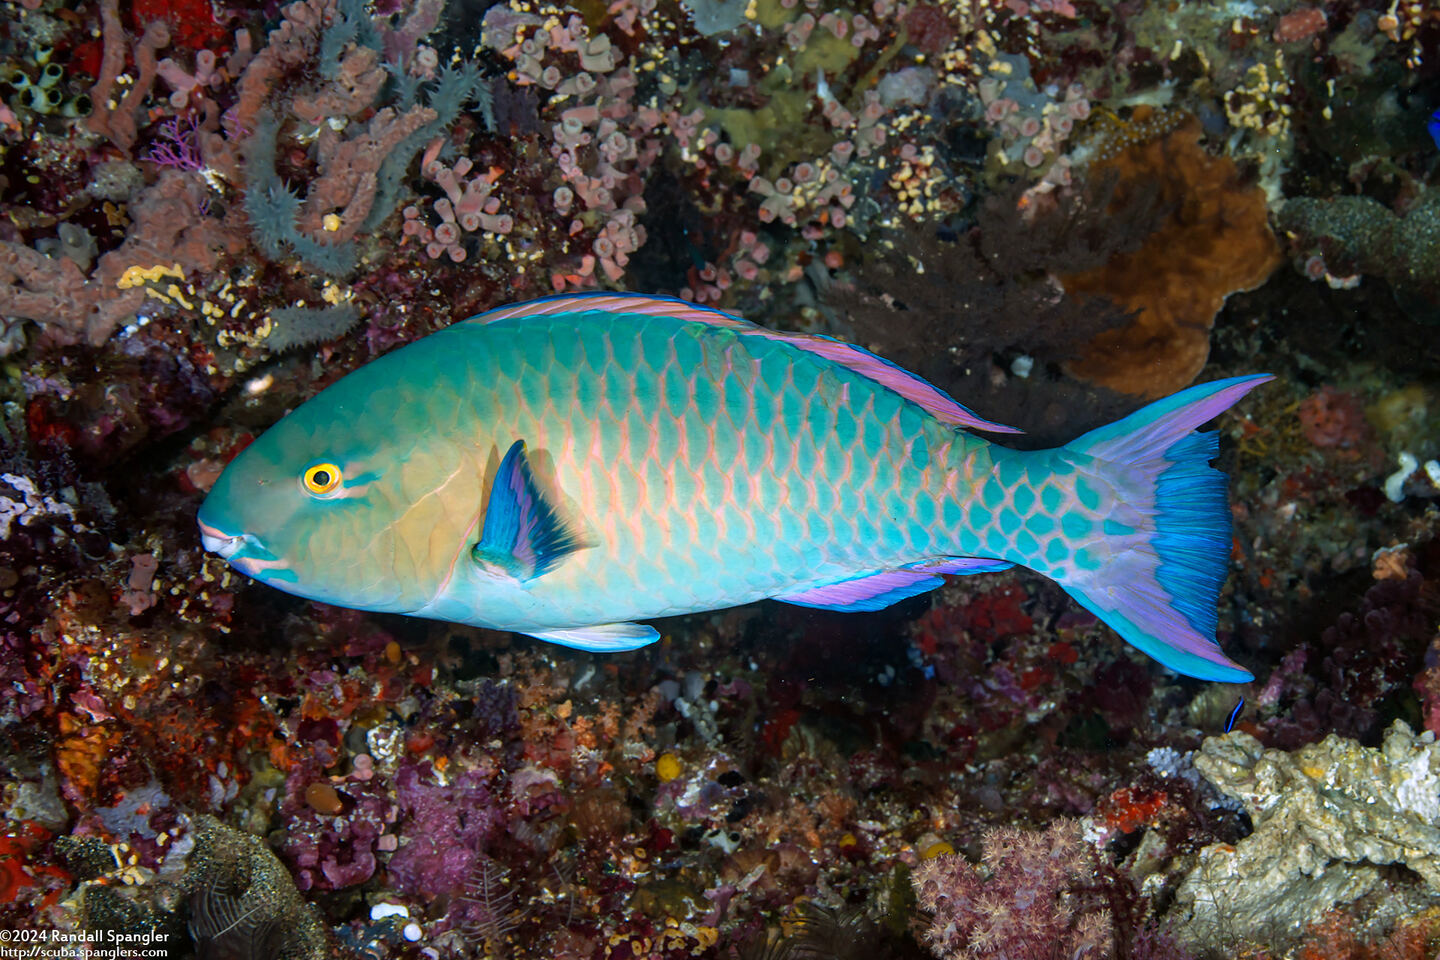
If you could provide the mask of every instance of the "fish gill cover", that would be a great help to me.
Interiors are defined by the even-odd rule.
[[[193,955],[610,957],[1431,957],[1433,733],[1440,732],[1436,216],[1440,17],[1429,3],[867,2],[493,4],[414,0],[221,7],[205,1],[25,0],[0,10],[0,342],[5,377],[0,462],[0,930]],[[878,613],[833,614],[768,603],[658,622],[659,644],[604,657],[468,627],[337,609],[253,585],[201,548],[193,517],[223,468],[263,432],[344,374],[457,321],[508,303],[589,290],[670,294],[778,329],[838,336],[923,377],[985,419],[1026,429],[1022,447],[1060,446],[1190,384],[1270,370],[1278,379],[1216,422],[1234,529],[1218,612],[1222,646],[1257,677],[1241,689],[1180,678],[1134,652],[1051,582],[1016,570],[962,578]]]

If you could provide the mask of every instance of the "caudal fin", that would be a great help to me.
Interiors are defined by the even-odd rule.
[[[1103,561],[1058,580],[1071,595],[1133,645],[1178,672],[1208,680],[1245,683],[1253,675],[1227,658],[1216,641],[1218,595],[1228,570],[1231,532],[1226,476],[1208,465],[1218,452],[1217,433],[1195,433],[1195,428],[1226,410],[1254,388],[1274,378],[1256,374],[1195,386],[1152,404],[1119,421],[1086,434],[1065,446],[1064,450],[1094,458],[1083,469],[1123,499],[1134,525],[1122,525]]]

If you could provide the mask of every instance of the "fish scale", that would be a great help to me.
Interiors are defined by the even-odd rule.
[[[839,610],[873,610],[940,585],[938,574],[978,573],[1021,564],[1054,579],[1126,639],[1175,668],[1220,680],[1246,676],[1214,644],[1214,605],[1229,548],[1223,476],[1206,466],[1215,442],[1192,431],[1266,378],[1237,378],[1190,389],[1052,451],[1009,451],[969,431],[1015,432],[980,418],[932,386],[861,349],[827,338],[773,332],[713,310],[666,298],[605,294],[558,297],[502,308],[452,326],[351,373],[271,428],[225,470],[198,517],[205,542],[250,576],[293,593],[340,604],[508,629],[588,649],[623,650],[654,639],[656,631],[633,620],[725,607],[765,598]],[[312,489],[305,478],[316,466],[331,486]]]
[[[784,343],[763,344],[757,355],[748,353],[729,331],[656,318],[622,326],[599,314],[505,343],[514,356],[495,354],[496,389],[476,398],[477,413],[495,428],[482,442],[501,447],[503,437],[525,437],[533,450],[554,449],[560,437],[599,441],[599,457],[557,459],[557,475],[577,478],[565,494],[575,496],[581,517],[641,517],[648,522],[602,526],[599,547],[550,585],[557,596],[572,587],[565,581],[594,579],[598,590],[630,603],[647,593],[667,598],[686,593],[685,603],[729,603],[770,595],[794,579],[795,564],[842,565],[888,566],[932,547],[928,527],[888,522],[871,505],[893,512],[899,504],[923,500],[933,507],[943,490],[920,491],[915,473],[876,455],[888,447],[904,449],[928,427],[942,443],[949,430],[914,411],[888,431],[879,424],[847,434],[834,430],[835,412],[847,383],[854,403],[868,393],[880,394],[882,405],[892,396],[878,383],[852,383],[813,361],[793,362]],[[634,480],[674,463],[677,495],[669,500]],[[837,535],[831,521],[839,490],[849,493],[845,527]],[[648,397],[662,395],[680,402],[643,418]],[[560,339],[575,346],[566,364],[558,361],[549,347]],[[519,403],[507,408],[502,395],[526,381]],[[675,601],[667,599],[643,615],[671,612]],[[702,570],[711,570],[703,591],[696,579]],[[644,434],[648,444],[641,450],[629,438]],[[553,414],[537,408],[536,398],[544,398]],[[594,382],[591,394],[572,385]],[[670,382],[686,384],[681,396]]]

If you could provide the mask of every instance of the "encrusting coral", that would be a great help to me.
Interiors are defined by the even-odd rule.
[[[1177,891],[1177,906],[1185,918],[1179,929],[1185,940],[1204,941],[1208,931],[1222,923],[1235,934],[1272,939],[1277,929],[1296,934],[1317,923],[1332,906],[1347,904],[1382,886],[1382,866],[1399,863],[1418,873],[1433,892],[1440,884],[1440,748],[1431,732],[1418,736],[1399,720],[1388,729],[1382,747],[1373,750],[1336,734],[1290,753],[1265,747],[1251,735],[1238,731],[1206,740],[1194,758],[1195,768],[1225,793],[1243,802],[1256,831],[1233,846],[1219,843],[1202,850],[1199,864]]]
[[[1208,358],[1210,330],[1228,295],[1260,286],[1280,263],[1279,247],[1269,227],[1265,192],[1246,182],[1238,166],[1228,157],[1214,157],[1201,146],[1201,124],[1192,118],[1161,139],[1129,147],[1097,166],[1095,171],[1112,170],[1120,177],[1114,205],[1124,204],[1134,191],[1158,189],[1159,201],[1172,212],[1140,250],[1118,254],[1100,268],[1063,276],[1066,293],[1103,296],[1137,316],[1129,326],[1099,334],[1068,368],[1073,375],[1120,392],[1155,399],[1186,386],[1196,377]]]
[[[1402,291],[1418,294],[1432,304],[1440,300],[1440,189],[1418,187],[1397,213],[1369,196],[1340,196],[1329,198],[1301,197],[1288,201],[1277,217],[1280,229],[1287,235],[1293,248],[1304,260],[1304,273],[1317,279],[1328,276],[1333,284],[1347,283],[1354,274],[1383,277]]]

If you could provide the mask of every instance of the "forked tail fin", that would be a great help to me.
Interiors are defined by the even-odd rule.
[[[1094,459],[1080,469],[1095,478],[1097,487],[1110,487],[1127,507],[1124,530],[1091,552],[1091,562],[1057,578],[1068,593],[1136,647],[1177,672],[1209,680],[1244,683],[1254,676],[1227,658],[1216,641],[1218,595],[1228,570],[1232,538],[1226,476],[1208,465],[1218,452],[1217,433],[1195,433],[1195,428],[1223,412],[1257,386],[1274,378],[1257,374],[1194,386],[1150,405],[1121,420],[1081,436],[1062,449]]]

